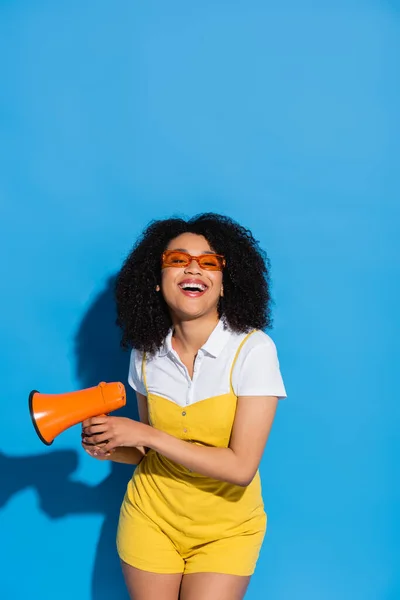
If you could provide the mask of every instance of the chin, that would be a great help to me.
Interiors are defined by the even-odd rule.
[[[171,312],[180,320],[193,320],[213,313],[217,311],[216,307],[198,306],[189,306],[180,306],[170,307]]]
[[[208,311],[204,311],[198,310],[199,311],[190,310],[192,311],[177,310],[179,311],[175,311],[175,313],[178,319],[182,321],[193,320],[202,317],[207,314]]]

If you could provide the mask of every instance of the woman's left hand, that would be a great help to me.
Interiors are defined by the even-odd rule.
[[[100,448],[102,453],[106,454],[115,448],[123,446],[130,447],[137,447],[144,446],[145,431],[146,425],[128,418],[122,417],[107,416],[103,416],[93,417],[82,422],[83,432],[83,442],[95,445],[106,444]]]

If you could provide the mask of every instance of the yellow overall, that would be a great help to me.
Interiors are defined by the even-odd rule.
[[[181,573],[210,572],[247,576],[253,574],[266,528],[266,516],[262,499],[260,477],[258,472],[248,487],[241,487],[197,474],[151,450],[146,456],[136,469],[128,485],[121,509],[117,537],[117,546],[120,559],[136,568],[156,573]],[[230,393],[205,399],[183,408],[164,397],[148,393],[149,422],[152,426],[180,439],[197,444],[216,447],[228,447],[235,415],[237,399],[230,383]],[[231,381],[233,368],[247,336],[239,346],[231,367]],[[147,387],[144,356],[143,363],[143,381],[147,392]]]

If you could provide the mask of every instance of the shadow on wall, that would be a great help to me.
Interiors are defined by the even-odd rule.
[[[127,396],[126,406],[118,411],[117,415],[139,419],[135,395],[127,383],[129,355],[120,348],[120,331],[115,324],[116,316],[114,295],[115,277],[111,277],[104,289],[90,307],[82,320],[75,339],[75,348],[77,375],[81,388],[97,385],[101,381],[120,381],[125,385]],[[95,488],[94,506],[92,512],[97,512],[96,506],[100,508],[105,518],[100,533],[92,578],[92,600],[125,600],[129,598],[123,580],[119,559],[117,555],[115,540],[120,507],[127,485],[133,471],[133,466],[111,462],[111,471],[108,477]]]
[[[116,530],[120,507],[127,483],[132,474],[133,466],[111,463],[110,475],[98,485],[92,486],[69,479],[78,466],[79,454],[72,450],[61,450],[25,457],[7,457],[0,453],[0,471],[3,483],[0,492],[0,509],[12,496],[23,488],[31,486],[37,490],[41,509],[49,518],[60,518],[74,514],[96,513],[105,515],[98,542],[92,580],[92,600],[128,600],[115,545]],[[129,355],[119,347],[119,331],[115,324],[114,285],[115,277],[108,281],[106,288],[97,298],[84,316],[76,336],[75,345],[77,368],[77,374],[81,389],[95,385],[102,381],[121,381],[125,385],[127,393],[126,407],[118,411],[118,415],[137,418],[135,396],[126,383]]]

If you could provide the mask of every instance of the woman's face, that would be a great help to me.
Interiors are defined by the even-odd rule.
[[[218,303],[222,293],[222,272],[201,269],[197,261],[193,260],[187,267],[170,267],[162,269],[161,278],[161,289],[174,321],[181,320],[193,319],[208,315],[218,316]],[[165,250],[179,250],[184,251],[193,256],[214,252],[205,237],[191,233],[186,233],[172,239]]]

